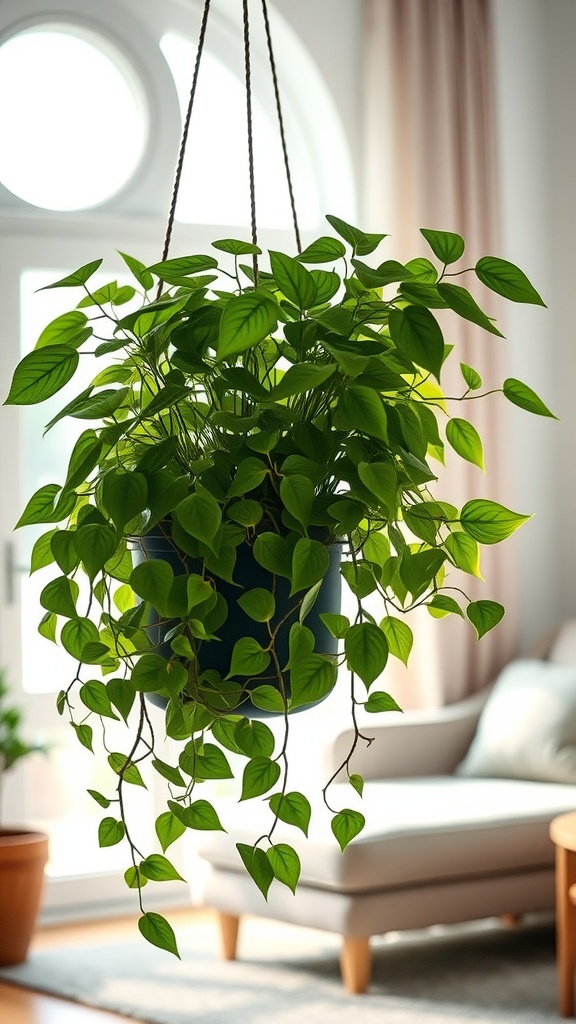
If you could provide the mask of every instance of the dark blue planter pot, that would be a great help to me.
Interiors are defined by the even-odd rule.
[[[273,576],[256,561],[248,543],[237,547],[237,560],[233,575],[237,586],[219,578],[216,586],[228,605],[228,619],[217,632],[220,642],[213,641],[200,645],[198,660],[201,671],[216,670],[223,678],[228,674],[232,651],[237,641],[249,635],[265,648],[269,641],[269,634],[265,623],[254,622],[236,603],[243,591],[259,587],[272,590]],[[338,644],[321,621],[320,613],[339,610],[341,595],[341,544],[330,544],[328,548],[330,559],[329,568],[312,609],[306,618],[305,625],[315,636],[315,652],[336,656]],[[298,620],[298,608],[294,608],[297,598],[289,596],[290,582],[283,577],[277,576],[275,588],[276,612],[270,626],[283,622],[277,634],[275,647],[278,660],[283,669],[289,659],[289,634],[291,625]],[[159,530],[140,539],[148,557],[165,559],[171,566],[175,574],[201,572],[201,564],[181,550]],[[167,659],[174,657],[169,642],[163,643],[163,637],[176,624],[176,620],[167,623],[152,619],[146,627],[158,653]],[[255,707],[249,699],[235,711],[249,718],[263,718],[274,717],[271,713]],[[277,685],[267,669],[262,675],[251,677],[245,688],[250,690],[262,684]],[[290,696],[290,671],[284,669],[282,682],[286,693]]]

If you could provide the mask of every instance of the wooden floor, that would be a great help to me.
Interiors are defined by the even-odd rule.
[[[5,1024],[136,1024],[135,1018],[93,1009],[0,982],[0,1023]],[[33,942],[33,949],[52,949],[64,946],[87,944],[91,945],[106,939],[117,941],[125,937],[133,938],[138,934],[135,916],[110,920],[102,920],[84,924],[64,925],[43,928],[38,931]],[[170,911],[167,915],[175,928],[192,925],[195,921],[205,921],[208,911],[186,909]]]

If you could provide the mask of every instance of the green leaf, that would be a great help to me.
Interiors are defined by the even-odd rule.
[[[124,874],[124,879],[128,888],[133,889],[141,889],[148,884],[148,879],[143,876],[139,868],[134,866],[132,866],[126,870]]]
[[[369,695],[364,707],[365,711],[372,713],[381,713],[391,711],[402,711],[400,707],[391,695],[383,691],[375,691]]]
[[[271,757],[275,746],[275,740],[273,732],[266,724],[255,719],[242,718],[236,725],[234,729],[234,739],[238,750],[247,757]]]
[[[63,494],[60,486],[55,484],[47,484],[38,489],[28,502],[21,516],[16,524],[15,529],[28,525],[59,522],[67,517],[76,506],[76,494]]]
[[[362,797],[364,788],[364,780],[362,776],[358,774],[354,773],[348,776],[348,780],[360,797]]]
[[[432,313],[424,306],[416,305],[390,311],[389,326],[391,337],[399,350],[418,366],[433,373],[438,380],[444,356],[444,339],[439,325]]]
[[[470,536],[462,531],[458,531],[450,534],[447,538],[444,545],[448,553],[451,560],[456,566],[464,571],[481,579],[483,578],[480,571],[480,557],[478,543]]]
[[[348,668],[359,676],[368,688],[382,673],[387,662],[389,650],[386,638],[380,627],[368,622],[362,622],[350,627],[346,634],[344,646]]]
[[[347,631],[350,627],[350,621],[348,617],[344,615],[335,613],[321,613],[320,618],[333,637],[337,639],[343,639]]]
[[[181,767],[198,781],[204,781],[210,779],[228,779],[234,776],[224,752],[214,743],[202,743],[198,741],[195,755],[189,771],[181,755],[179,762]]]
[[[382,400],[378,394],[370,388],[360,385],[350,385],[339,397],[337,408],[338,419],[343,421],[343,425],[349,429],[356,429],[363,433],[384,441],[388,439],[386,412]]]
[[[447,595],[441,594],[437,594],[427,603],[427,607],[430,614],[436,618],[441,618],[451,613],[464,617],[464,614],[460,606],[455,599]]]
[[[343,853],[348,844],[361,832],[365,825],[365,817],[359,812],[349,809],[343,809],[332,818],[331,827]]]
[[[115,553],[118,544],[115,531],[108,526],[97,523],[89,523],[79,527],[74,536],[75,547],[78,554],[90,579],[93,580]]]
[[[156,772],[172,784],[179,787],[186,788],[187,784],[179,770],[173,766],[156,758],[152,760],[152,765]]]
[[[115,845],[122,841],[125,835],[126,831],[124,823],[111,817],[105,817],[100,823],[98,829],[98,839],[100,847],[106,847]]]
[[[86,315],[79,310],[73,310],[58,317],[47,325],[36,342],[35,348],[38,349],[57,344],[64,345],[77,349],[92,333],[92,328],[88,327]]]
[[[505,612],[504,606],[496,602],[487,600],[480,600],[482,601],[470,602],[467,608],[467,616],[475,628],[479,639],[486,633],[497,625],[501,620]]]
[[[270,392],[270,400],[280,401],[295,395],[306,393],[320,386],[333,375],[336,369],[336,364],[320,365],[304,362],[290,367],[284,374],[281,380]]]
[[[129,760],[127,756],[119,752],[113,752],[108,755],[108,762],[113,771],[121,777],[125,782],[145,788],[147,788],[143,780],[140,772],[137,766]]]
[[[77,738],[81,744],[90,751],[93,752],[93,731],[91,727],[84,723],[79,724],[71,723],[76,733]],[[102,806],[108,806],[108,804],[102,804]]]
[[[509,378],[504,381],[502,390],[507,399],[515,405],[534,414],[557,419],[557,417],[551,412],[534,391],[522,382],[513,378]]]
[[[337,680],[337,666],[330,658],[318,653],[314,653],[298,659],[292,665],[290,674],[291,694],[289,705],[291,710],[318,702],[323,699],[333,690]]]
[[[52,549],[52,540],[57,531],[53,529],[40,536],[36,541],[32,549],[30,560],[30,576],[36,571],[47,566],[55,561],[55,556]],[[63,572],[67,571],[60,566]]]
[[[152,944],[173,954],[181,959],[178,949],[174,931],[166,919],[157,913],[149,912],[144,914],[139,918],[138,925],[140,931],[144,938]]]
[[[507,538],[525,522],[530,519],[531,515],[523,515],[513,512],[502,505],[487,499],[473,499],[465,504],[461,511],[460,520],[463,530],[481,544],[495,544]]]
[[[168,805],[171,811],[179,821],[187,827],[197,830],[205,831],[212,830],[225,831],[213,806],[206,800],[196,800],[187,807],[183,807],[178,803],[174,801],[168,801]]]
[[[456,233],[422,228],[421,233],[428,242],[435,256],[444,264],[450,264],[456,262],[463,255],[465,247],[464,239]]]
[[[4,404],[9,405],[29,405],[41,403],[55,394],[72,378],[78,366],[79,356],[75,350],[63,345],[54,345],[33,351],[25,356],[18,365],[14,373],[9,393]]]
[[[102,807],[106,809],[111,805],[111,801],[98,792],[92,789],[87,789],[88,794]]]
[[[302,793],[294,791],[285,794],[277,793],[270,796],[269,801],[270,808],[277,817],[284,822],[299,828],[307,837],[311,816],[311,806],[309,801]]]
[[[102,443],[93,429],[88,429],[81,434],[73,448],[68,465],[65,487],[69,489],[75,488],[86,481],[98,463],[102,448]]]
[[[341,573],[351,590],[353,594],[359,598],[363,599],[376,590],[377,584],[373,568],[369,565],[363,562],[356,563],[350,562],[343,562],[341,566]]]
[[[512,263],[497,257],[486,256],[478,260],[475,271],[480,281],[493,291],[510,300],[522,303],[531,303],[545,306],[545,304],[524,273]]]
[[[102,259],[98,259],[83,266],[76,271],[52,284],[45,286],[38,290],[48,290],[63,287],[75,287],[85,285],[102,264]]]
[[[254,347],[262,341],[278,326],[278,308],[268,292],[255,290],[231,297],[225,307],[221,318],[217,348],[217,360],[222,361]]]
[[[114,713],[106,687],[103,683],[97,680],[92,680],[80,686],[79,695],[82,703],[91,711],[99,715],[117,720],[118,716]]]
[[[249,694],[251,702],[254,706],[264,711],[276,714],[284,714],[286,709],[284,701],[278,689],[269,684],[265,684],[252,689]]]
[[[241,496],[259,486],[270,471],[268,466],[262,460],[255,457],[248,457],[240,462],[228,493],[228,497]]]
[[[358,466],[358,474],[362,482],[373,494],[377,496],[385,508],[390,518],[395,516],[398,500],[398,479],[396,471],[391,463],[377,462],[369,463],[361,462]]]
[[[112,705],[118,710],[126,723],[134,702],[136,694],[135,689],[130,680],[116,677],[109,680],[106,684],[106,689]]]
[[[266,622],[271,620],[275,613],[275,600],[273,595],[268,591],[262,588],[256,588],[247,591],[238,598],[237,603],[249,617],[258,622]]]
[[[168,859],[159,854],[153,854],[142,860],[139,866],[141,871],[145,878],[154,881],[168,881],[172,880],[185,881]]]
[[[351,261],[356,271],[358,279],[365,287],[374,289],[383,287],[391,283],[396,283],[412,277],[410,271],[402,264],[394,260],[389,260],[382,263],[375,269],[370,267],[361,261],[353,258]]]
[[[387,235],[383,234],[366,233],[333,215],[326,215],[326,218],[334,229],[353,249],[356,255],[369,255]]]
[[[380,622],[380,627],[387,641],[390,654],[400,660],[407,666],[413,642],[413,636],[411,628],[403,621],[393,616],[387,616]]]
[[[102,481],[102,501],[104,506],[114,523],[120,534],[127,523],[146,508],[148,496],[148,486],[146,478],[142,473],[134,471],[130,472],[120,468],[112,470],[105,475]]]
[[[196,491],[178,504],[174,513],[181,526],[190,534],[213,550],[213,544],[220,527],[222,515],[219,504],[206,488],[197,487]]]
[[[280,882],[284,884],[295,894],[300,875],[301,867],[300,860],[295,850],[290,846],[283,843],[273,845],[267,850],[266,854],[274,872],[274,877]]]
[[[311,481],[305,476],[296,474],[283,477],[280,483],[280,497],[287,511],[305,528],[309,525],[315,494],[315,488]]]
[[[482,441],[475,427],[468,421],[458,418],[453,418],[448,421],[446,428],[446,437],[452,448],[464,459],[485,470]]]
[[[174,579],[174,573],[169,563],[161,559],[149,559],[135,566],[130,575],[130,585],[136,594],[144,600],[148,601],[161,612],[165,609]]]
[[[241,801],[262,795],[270,790],[276,783],[280,775],[280,768],[279,764],[267,757],[260,756],[251,759],[246,765],[244,769],[242,783]]]
[[[302,600],[299,613],[299,621],[302,625],[312,610],[322,587],[323,581],[322,579],[307,591]]]
[[[170,811],[165,811],[156,820],[155,827],[157,835],[163,851],[165,852],[170,845],[183,835],[186,830],[186,826]]]
[[[462,374],[467,385],[470,390],[479,390],[482,386],[482,379],[479,373],[475,369],[468,365],[461,362],[460,367]]]
[[[52,555],[62,572],[68,575],[73,572],[79,563],[80,559],[75,543],[76,533],[72,531],[62,530],[52,532],[50,544]]]
[[[400,564],[400,578],[412,596],[414,601],[430,587],[441,568],[446,557],[444,551],[435,548],[426,549],[412,553],[405,551]]]
[[[280,575],[291,580],[292,574],[292,555],[286,541],[276,533],[266,532],[258,535],[254,544],[253,551],[255,560],[264,568],[275,575]]]
[[[314,279],[309,271],[304,268],[300,262],[280,252],[269,250],[272,273],[278,287],[285,297],[301,311],[307,310],[315,304],[316,286]]]
[[[261,521],[263,514],[263,509],[261,504],[255,500],[247,499],[242,499],[229,506],[227,513],[229,519],[245,527],[254,527]]]
[[[489,332],[499,337],[504,337],[488,316],[482,311],[469,291],[461,286],[443,282],[438,284],[438,292],[452,310],[465,319],[483,328]]]
[[[322,236],[313,242],[302,251],[296,258],[302,263],[315,264],[327,263],[345,256],[346,252],[345,246],[337,239],[331,236]]]
[[[270,656],[253,637],[247,636],[239,639],[235,644],[232,653],[230,668],[227,678],[237,675],[249,677],[258,676],[270,665]]]
[[[307,590],[313,586],[326,575],[330,562],[328,550],[321,542],[307,538],[300,538],[295,545],[292,558],[292,585],[290,593],[292,595],[302,590]]]
[[[262,250],[255,244],[235,239],[223,239],[212,242],[212,247],[230,254],[238,256],[239,255],[261,254]]]
[[[56,644],[57,616],[53,613],[46,613],[42,618],[38,626],[38,631],[40,635]]]
[[[122,258],[132,273],[135,278],[144,290],[150,290],[154,283],[152,275],[140,261],[125,253],[118,250],[119,254]]]
[[[146,269],[164,281],[177,284],[186,283],[182,280],[192,275],[218,268],[218,261],[212,256],[200,254],[195,254],[190,256],[173,258],[154,264]]]
[[[264,851],[255,846],[251,846],[241,843],[237,843],[236,847],[246,869],[266,899],[271,884],[274,879],[274,871]]]
[[[71,656],[79,661],[83,661],[83,655],[85,646],[90,643],[98,642],[99,636],[97,628],[93,622],[87,618],[76,618],[69,621],[63,626],[60,637],[61,643],[64,648]]]

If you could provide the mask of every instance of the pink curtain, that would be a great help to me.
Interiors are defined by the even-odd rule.
[[[423,227],[454,231],[465,237],[468,246],[458,269],[472,267],[480,255],[498,255],[495,137],[490,0],[365,0],[365,145],[364,216],[368,229],[392,233],[388,255],[401,260],[431,254],[419,230]],[[514,539],[482,550],[481,567],[485,582],[467,576],[460,578],[471,599],[494,599],[506,605],[506,616],[496,629],[477,642],[471,625],[453,616],[434,621],[425,609],[407,617],[416,637],[410,668],[392,667],[387,681],[402,707],[446,704],[484,686],[515,651],[517,640],[515,604]],[[472,419],[484,441],[487,475],[447,451],[446,468],[440,471],[436,494],[460,507],[471,497],[489,497],[511,507],[511,467],[508,446],[507,403],[501,394],[483,400],[451,405],[449,414]],[[447,395],[461,395],[464,389],[459,367],[461,361],[476,367],[484,381],[484,390],[500,386],[506,375],[506,342],[466,323],[454,329],[452,318],[441,318],[446,341],[457,345],[451,374],[442,381]],[[497,317],[504,334],[505,326],[496,296],[483,290],[473,274],[456,280],[470,288],[488,314]]]

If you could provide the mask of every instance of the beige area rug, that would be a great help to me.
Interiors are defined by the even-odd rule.
[[[493,921],[471,926],[410,933],[374,941],[374,968],[371,989],[364,996],[348,996],[341,986],[338,964],[339,940],[335,935],[262,920],[248,919],[244,922],[238,961],[225,963],[218,959],[216,929],[208,922],[178,933],[182,962],[135,937],[133,942],[34,953],[26,964],[0,971],[2,980],[126,1015],[149,1024],[427,1024],[550,1024],[561,1020],[557,1013],[554,932],[550,919],[539,918],[511,931]]]

